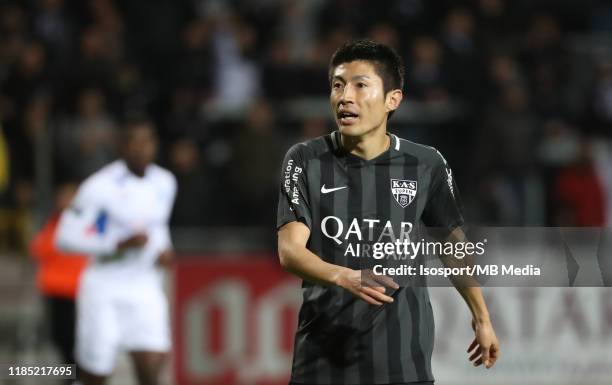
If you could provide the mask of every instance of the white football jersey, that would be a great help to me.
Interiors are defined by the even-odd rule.
[[[143,177],[139,177],[130,172],[124,161],[118,160],[101,169],[85,180],[79,188],[71,205],[62,215],[56,236],[56,244],[62,250],[90,255],[92,259],[86,275],[107,279],[112,277],[130,281],[151,280],[157,281],[161,278],[156,262],[161,252],[172,248],[168,224],[176,192],[176,179],[168,170],[153,164],[149,165]],[[118,253],[116,249],[118,242],[142,232],[149,237],[144,247],[131,249]],[[121,283],[113,279],[114,283]]]

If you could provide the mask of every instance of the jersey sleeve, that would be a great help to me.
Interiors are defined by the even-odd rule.
[[[86,254],[93,257],[112,254],[116,247],[116,240],[112,239],[106,230],[106,223],[108,218],[103,205],[103,185],[92,179],[87,179],[79,188],[75,197],[68,208],[62,213],[55,237],[55,243],[58,249],[69,252]]]
[[[167,203],[163,209],[164,210],[163,215],[164,220],[167,224],[171,216],[174,205],[176,199],[177,191],[177,182],[176,178],[172,173],[168,171],[164,179],[163,190],[164,188],[164,194],[167,198],[166,203]]]
[[[449,234],[454,228],[464,225],[463,208],[456,183],[451,169],[442,155],[437,152],[432,170],[432,180],[430,186],[429,194],[422,218],[425,225],[432,228],[436,228],[444,231]]]
[[[280,179],[280,184],[277,215],[277,229],[290,222],[297,221],[304,223],[311,229],[312,219],[306,171],[306,164],[303,151],[299,148],[303,146],[298,144],[292,147],[287,153],[283,161]]]
[[[163,251],[173,249],[173,244],[171,238],[169,226],[169,221],[174,205],[176,199],[177,189],[177,183],[176,178],[173,174],[169,173],[168,184],[167,183],[168,195],[168,203],[164,217],[163,232],[162,236],[163,242]]]

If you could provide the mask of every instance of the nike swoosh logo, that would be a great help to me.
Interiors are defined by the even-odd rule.
[[[324,184],[321,188],[321,193],[324,194],[325,194],[337,191],[343,189],[347,188],[347,186],[338,187],[334,188],[326,188]]]

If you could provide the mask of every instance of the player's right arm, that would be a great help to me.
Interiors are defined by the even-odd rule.
[[[347,290],[356,296],[371,304],[380,305],[385,302],[393,302],[392,298],[384,294],[384,287],[374,287],[362,286],[362,280],[361,271],[333,264],[325,261],[306,247],[311,231],[312,219],[308,192],[307,169],[303,153],[304,149],[302,145],[296,145],[289,150],[284,160],[281,175],[277,222],[278,230],[278,251],[281,265],[288,271],[310,282],[318,284],[339,286]],[[396,284],[392,282],[379,282],[390,287],[396,288]]]
[[[326,285],[333,285],[341,287],[347,290],[357,297],[373,305],[381,305],[385,303],[393,302],[392,297],[385,295],[384,287],[370,287],[362,285],[361,270],[355,270],[323,261],[320,257],[308,250],[306,246],[311,231],[304,223],[293,221],[286,224],[278,230],[278,252],[281,266],[286,270],[309,282]],[[397,283],[388,282],[393,288],[398,289]]]
[[[55,237],[55,243],[58,249],[68,252],[84,254],[91,256],[105,256],[114,254],[129,248],[143,246],[147,240],[147,236],[143,234],[136,234],[124,240],[113,239],[104,228],[104,207],[103,202],[105,191],[104,184],[91,178],[81,185],[69,207],[65,209],[61,216]]]

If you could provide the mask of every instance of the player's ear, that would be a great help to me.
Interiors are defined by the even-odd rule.
[[[403,93],[401,89],[396,89],[388,92],[386,96],[385,102],[385,106],[388,112],[396,110],[399,106],[403,97]]]

